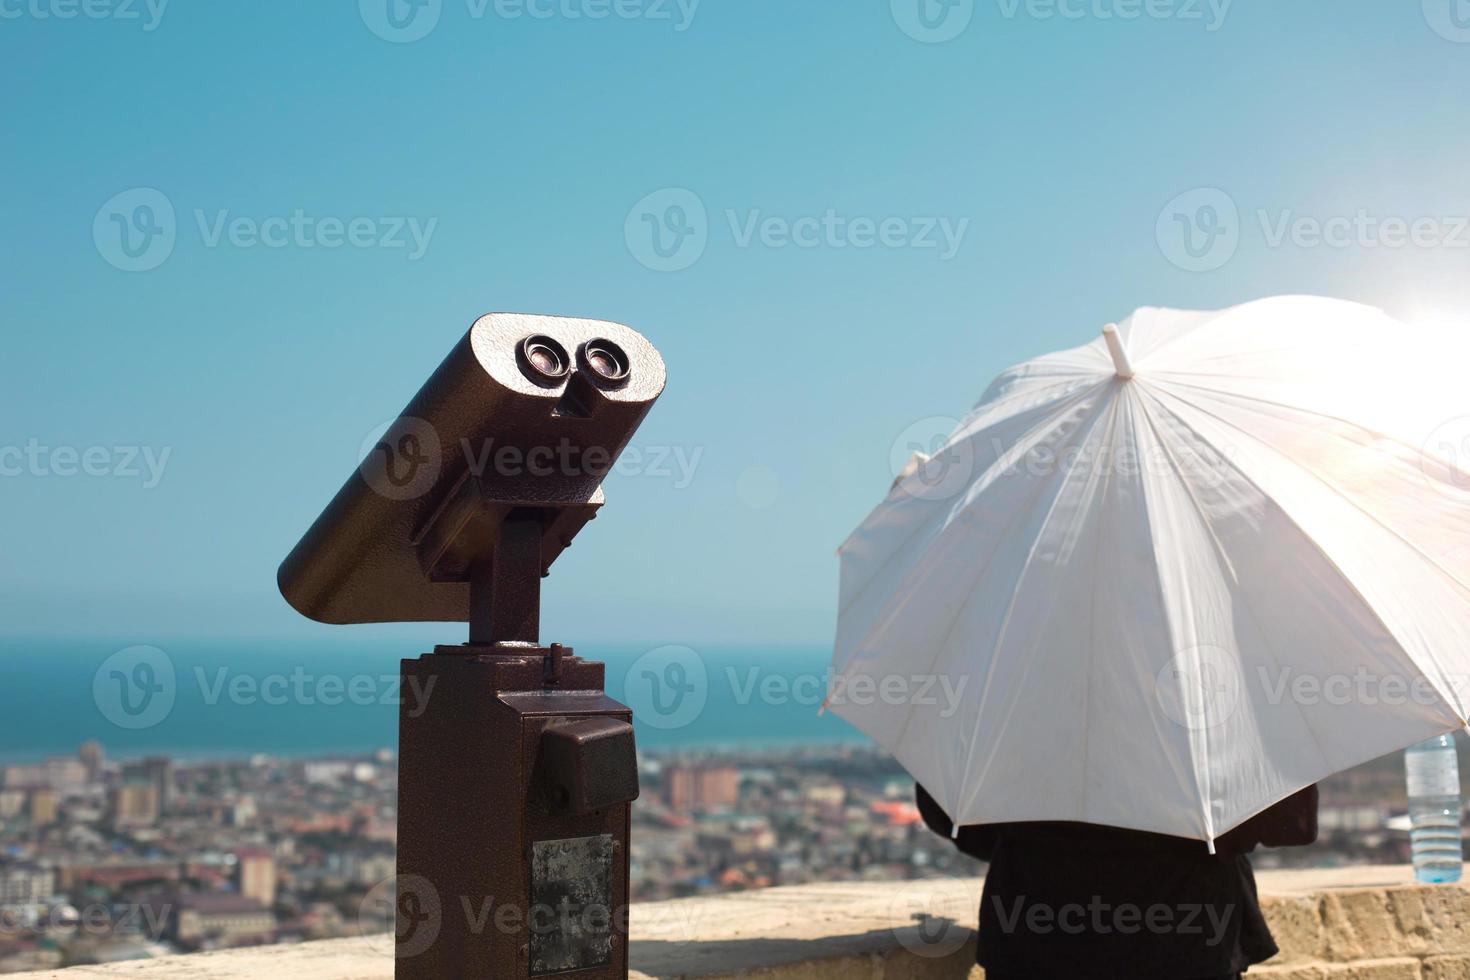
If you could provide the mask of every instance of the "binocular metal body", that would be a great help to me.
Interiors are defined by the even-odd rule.
[[[601,321],[495,313],[479,319],[381,438],[280,567],[280,591],[301,613],[323,622],[460,621],[469,623],[469,642],[402,661],[403,680],[425,697],[400,711],[396,976],[421,980],[471,976],[517,978],[575,974],[585,980],[627,977],[628,841],[630,803],[639,795],[631,711],[604,694],[604,665],[580,659],[558,644],[540,645],[539,582],[603,504],[601,482],[664,387],[664,362],[650,343],[628,327]]]

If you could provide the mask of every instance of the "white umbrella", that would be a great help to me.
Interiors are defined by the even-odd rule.
[[[1470,480],[1460,458],[1470,427],[1464,349],[1445,332],[1403,325],[1371,307],[1291,296],[1209,313],[1146,308],[1086,346],[1029,361],[1005,372],[932,459],[918,459],[841,549],[840,608],[829,707],[895,754],[958,824],[1040,820],[1081,821],[1212,840],[1264,808],[1323,777],[1466,723],[1470,644]]]

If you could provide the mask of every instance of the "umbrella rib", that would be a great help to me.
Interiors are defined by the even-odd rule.
[[[1016,390],[1003,395],[992,401],[981,400],[974,405],[969,414],[973,415],[983,410],[987,411],[998,408],[1025,396],[1037,396],[1054,389],[1076,384],[1094,376],[1081,370],[1070,374],[1056,375],[1062,379],[1042,385],[1036,388]],[[1023,376],[1028,379],[1038,379],[1048,377],[1044,374]],[[1065,397],[1064,393],[1051,400],[1058,401]],[[1035,407],[1041,407],[1047,402],[1041,401]]]
[[[1020,445],[1033,440],[1039,435],[1056,426],[1057,416],[1055,410],[1047,419],[1034,425],[1015,441],[1014,445]],[[946,628],[945,638],[934,649],[934,653],[930,663],[929,673],[932,673],[959,619],[967,605],[968,601],[962,605]],[[894,754],[900,757],[902,740],[906,735],[908,728],[913,716],[913,706],[904,717],[903,724],[897,736],[892,742]],[[905,575],[901,582],[890,591],[893,596],[909,592],[913,578],[917,573],[917,569],[910,569]],[[977,583],[987,572],[999,549],[998,543],[991,551],[985,562],[976,573],[973,581]],[[1077,394],[1073,401],[1080,403],[1097,389],[1110,382],[1111,378],[1101,380],[1096,384]],[[871,578],[853,598],[851,602],[841,608],[846,611],[873,586]],[[1048,484],[1038,483],[1027,499],[1028,508],[1042,492]],[[856,658],[855,654],[840,671],[839,676],[844,676],[851,667]],[[896,615],[898,610],[886,611],[882,618],[885,623]],[[961,510],[961,516],[975,506],[974,501]],[[941,791],[947,800],[947,787],[941,787]],[[870,636],[877,627],[870,629],[864,637]],[[905,542],[905,547],[912,542],[912,535],[910,540]],[[1000,464],[999,458],[992,466]],[[858,643],[854,646],[859,649],[862,644]],[[990,468],[984,471],[988,473]]]
[[[1406,650],[1404,644],[1371,602],[1364,596],[1352,580],[1329,554],[1305,531],[1291,514],[1281,507],[1281,512],[1328,563],[1334,569],[1341,580],[1378,622],[1386,634],[1399,644],[1400,649]],[[1463,588],[1463,583],[1415,545],[1314,471],[1296,464],[1301,469],[1398,540],[1411,550]],[[1275,456],[1294,462],[1274,447],[1255,436],[1239,425],[1201,406],[1189,405],[1191,407],[1239,433]],[[1464,707],[1458,700],[1447,695],[1435,678],[1428,678],[1448,706],[1453,708],[1462,726],[1467,725]],[[1235,471],[1267,499],[1271,499],[1250,476],[1236,467]],[[1155,390],[1181,401],[1180,397],[1155,386]],[[1443,674],[1444,668],[1435,656],[1435,665]],[[1219,449],[1201,435],[1203,440],[1219,453]]]
[[[1033,539],[1021,572],[1007,602],[996,641],[992,646],[991,656],[981,690],[981,699],[975,714],[975,722],[967,748],[965,762],[961,772],[971,771],[981,720],[991,690],[994,670],[1000,655],[1020,593],[1025,581],[1026,572],[1064,493],[1067,474],[1063,473],[1062,484],[1052,501]],[[955,808],[959,812],[984,782],[998,749],[998,744],[992,744],[978,779],[974,781],[969,793]],[[972,588],[966,600],[950,624],[943,641],[937,649],[935,665],[946,644],[975,590]],[[1085,445],[1089,443],[1103,413],[1097,411],[1078,445]],[[1110,378],[1106,382],[1121,384]],[[1014,701],[1009,711],[1014,711]],[[961,818],[955,816],[956,823]]]
[[[1162,437],[1159,441],[1170,461],[1170,466],[1186,493],[1209,537],[1217,556],[1229,572],[1231,579],[1238,583],[1240,579],[1218,536],[1206,516],[1206,512],[1197,495],[1184,476],[1176,456]],[[1187,421],[1161,402],[1151,386],[1145,385],[1145,389],[1161,411],[1167,414],[1190,432],[1202,444],[1210,446],[1223,464],[1249,483],[1249,477],[1232,465],[1208,439]],[[1282,663],[1268,632],[1264,628],[1258,615],[1243,591],[1241,597],[1242,605],[1265,644],[1267,653],[1280,672]],[[1292,700],[1304,728],[1308,731],[1323,766],[1331,767],[1320,737],[1309,721],[1299,702]],[[1151,417],[1149,422],[1158,436],[1158,431]]]
[[[919,524],[901,546],[893,551],[894,556],[913,543],[914,539],[935,531],[935,525],[946,526],[962,517],[976,504],[973,500],[958,511],[937,509],[923,523]],[[1017,439],[1012,446],[1017,446],[1028,442],[1055,425],[1056,417],[1054,412],[1030,428]],[[839,607],[839,617],[847,612],[863,599],[873,586],[877,575],[870,577],[847,602]],[[972,485],[985,477],[1005,459],[1006,454],[1002,454],[972,481]],[[1110,378],[1076,393],[1072,400],[1080,402]],[[891,593],[895,596],[904,593],[913,573],[912,569]],[[989,430],[990,425],[964,438],[971,440],[979,437]],[[1058,407],[1064,406],[1066,399],[1058,400]]]
[[[1281,353],[1292,353],[1301,351],[1300,345],[1234,350],[1229,352],[1202,357],[1190,357],[1188,363],[1197,364],[1242,357],[1257,357]],[[1153,368],[1150,373],[1156,375],[1162,373],[1211,375],[1215,372],[1203,372],[1183,371],[1167,368]],[[1367,342],[1344,347],[1341,349],[1359,349],[1369,347]],[[1232,376],[1241,376],[1232,372]]]
[[[961,423],[956,432],[939,451],[943,452],[960,441],[968,442],[978,439],[997,425],[1015,418],[1027,411],[1037,411],[1050,408],[1056,409],[1065,405],[1069,399],[1079,400],[1102,386],[1109,378],[1092,377],[1092,383],[1083,385],[1074,383],[1088,379],[1089,375],[1077,374],[1070,380],[1046,385],[1034,390],[1017,392],[1004,396],[996,401],[977,405]],[[1022,411],[1001,415],[993,411],[1025,396],[1034,397],[1042,393],[1065,387],[1071,390],[1060,392],[1055,396],[1039,400]],[[973,431],[966,431],[969,425],[986,415],[991,416]],[[1041,429],[1046,423],[1042,422],[1028,430],[1022,438],[1029,437]],[[991,466],[997,465],[1004,454],[1000,454]],[[984,476],[991,467],[987,467],[976,479]]]
[[[1306,472],[1337,496],[1392,535],[1446,577],[1463,591],[1470,593],[1470,585],[1381,518],[1374,514],[1334,483],[1313,469],[1297,464],[1298,468]],[[1412,446],[1393,436],[1376,432],[1349,420],[1295,405],[1180,382],[1179,385],[1205,391],[1218,397],[1235,398],[1300,412],[1373,434],[1407,449],[1412,453],[1423,455],[1422,450]],[[1290,459],[1274,447],[1249,433],[1238,425],[1198,405],[1190,405],[1195,409],[1238,431],[1242,432],[1277,456]],[[1183,402],[1177,394],[1169,395]]]
[[[1215,834],[1211,806],[1212,779],[1209,771],[1210,749],[1209,733],[1207,728],[1200,730],[1201,749],[1204,761],[1202,768],[1193,751],[1195,746],[1194,729],[1186,729],[1186,741],[1190,748],[1188,755],[1196,794],[1202,809],[1202,818],[1210,852],[1214,853]],[[1164,588],[1162,571],[1155,534],[1155,527],[1147,480],[1140,480],[1141,498],[1144,504],[1150,544],[1156,572],[1155,578],[1159,588],[1160,604],[1171,645],[1176,637],[1174,613]],[[1155,422],[1141,396],[1137,401],[1139,412],[1157,441],[1162,444]]]
[[[1096,659],[1097,603],[1098,568],[1103,537],[1109,523],[1101,517],[1102,505],[1112,489],[1111,473],[1105,466],[1097,468],[1102,489],[1098,499],[1099,524],[1094,545],[1089,593],[1088,646],[1082,709],[1082,737],[1081,794],[1079,819],[1085,820],[1088,813],[1088,775],[1091,763],[1090,746],[1092,683]],[[1116,419],[1118,403],[1116,399],[1109,403],[1104,438],[1111,436]],[[1110,439],[1107,445],[1111,448]]]
[[[1153,416],[1145,410],[1145,417],[1170,463],[1170,468],[1183,488],[1209,538],[1218,558],[1223,562],[1233,580],[1240,581],[1233,564],[1225,551],[1213,527],[1206,517],[1204,509],[1193,489],[1184,477],[1176,456],[1162,436]],[[1154,388],[1143,381],[1140,388],[1152,397],[1152,401],[1158,408],[1177,420],[1203,443],[1210,446],[1225,464],[1229,465],[1224,456],[1199,433],[1175,413],[1168,409],[1152,393]]]
[[[956,611],[946,628],[945,634],[934,648],[927,672],[932,675],[958,623],[968,606],[977,586],[988,572],[999,549],[998,542],[974,576],[971,586],[967,591],[965,600]],[[905,714],[903,724],[892,744],[900,748],[914,714],[914,705],[909,705],[909,711]],[[1041,494],[1048,484],[1040,481],[1027,499],[1027,505],[1028,509]],[[995,658],[992,654],[991,664],[987,669],[986,681],[989,681],[995,662]],[[1025,435],[1029,437],[1042,430],[1042,425],[1037,425]],[[1086,442],[1091,435],[1092,427],[1090,426],[1083,441]],[[951,815],[957,824],[959,817]],[[1055,424],[1054,416],[1051,423]],[[966,770],[969,760],[967,757]],[[982,686],[982,693],[986,687]]]
[[[1371,434],[1376,438],[1393,443],[1416,455],[1424,455],[1423,447],[1411,445],[1400,438],[1391,434],[1380,432],[1346,418],[1300,405],[1191,382],[1164,379],[1162,383],[1168,386],[1186,387],[1206,392],[1217,397],[1233,398],[1298,412],[1336,423]],[[1197,376],[1207,376],[1194,372],[1180,372],[1164,370],[1151,372],[1152,376],[1176,374],[1193,374]],[[1470,473],[1448,461],[1434,457],[1438,461],[1470,478]]]

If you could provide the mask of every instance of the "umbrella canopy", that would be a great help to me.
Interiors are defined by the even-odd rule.
[[[1211,840],[1298,789],[1366,760],[1465,725],[1470,687],[1470,479],[1460,457],[1470,431],[1464,350],[1446,334],[1397,322],[1376,309],[1333,300],[1288,296],[1209,313],[1146,308],[1086,346],[1029,361],[1003,373],[933,458],[918,457],[842,548],[839,616],[829,708],[891,750],[958,824],[1067,819]]]

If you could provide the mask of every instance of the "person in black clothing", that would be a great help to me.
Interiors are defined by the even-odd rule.
[[[1081,823],[1047,822],[964,826],[952,840],[960,851],[989,863],[981,901],[977,959],[989,980],[1228,980],[1278,952],[1262,914],[1248,853],[1257,846],[1305,846],[1317,838],[1318,789],[1313,785],[1274,805],[1218,839],[1214,856],[1201,841]],[[925,823],[936,833],[951,839],[954,825],[921,785],[916,799]]]

